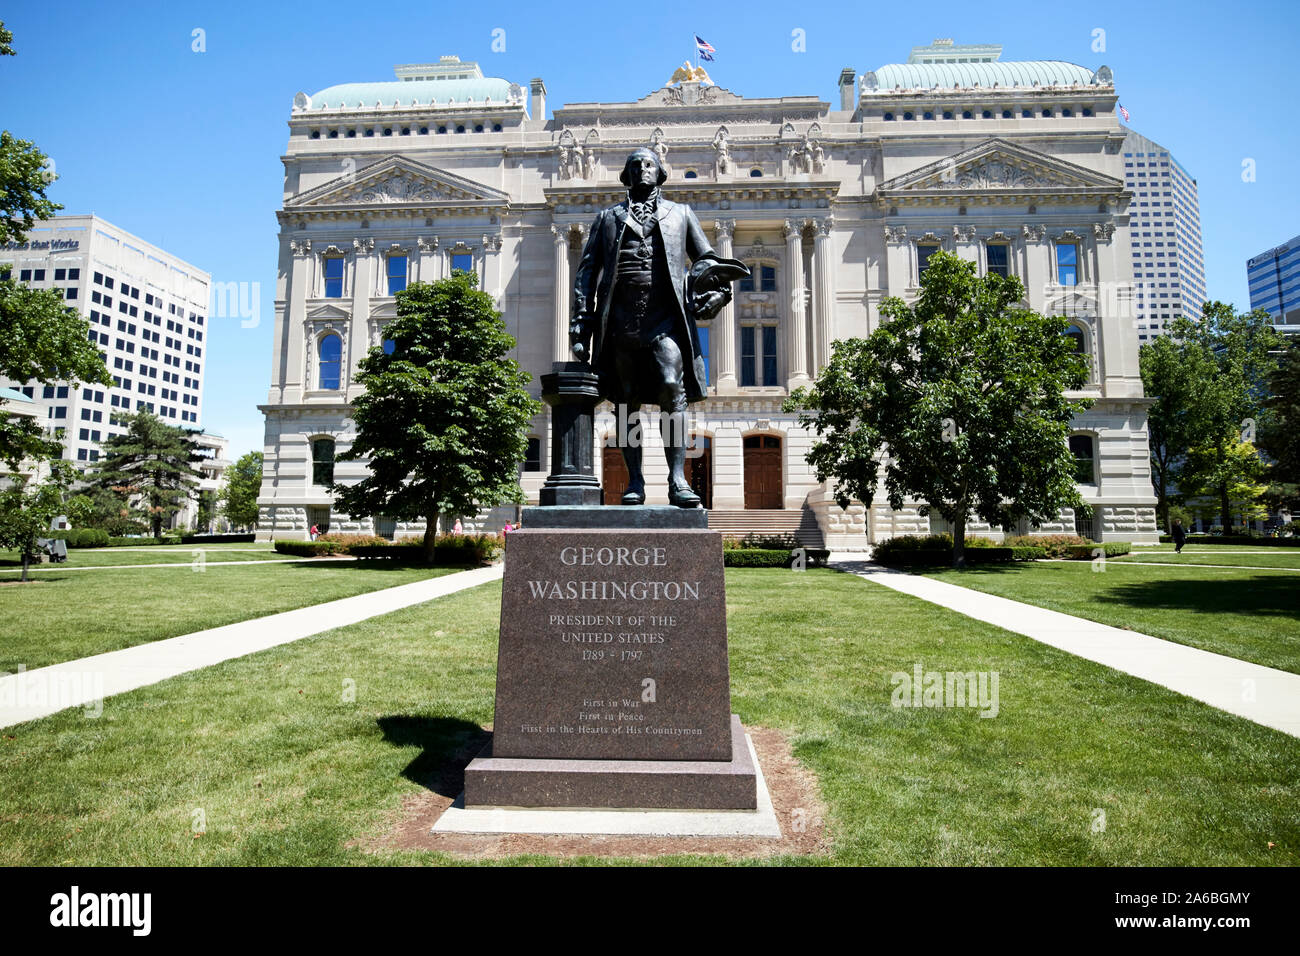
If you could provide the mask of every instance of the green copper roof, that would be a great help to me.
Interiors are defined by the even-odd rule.
[[[951,88],[1026,88],[1061,87],[1093,84],[1096,74],[1091,70],[1073,63],[1047,60],[969,63],[941,63],[887,64],[864,76],[864,87],[868,90]]]
[[[329,87],[311,96],[310,109],[348,109],[381,107],[461,104],[472,103],[481,105],[489,101],[493,105],[504,105],[509,98],[511,83],[503,78],[483,77],[468,79],[447,79],[416,81],[391,81],[341,84]]]
[[[35,404],[32,399],[16,389],[4,387],[0,389],[0,402],[7,401],[24,402],[22,403]]]

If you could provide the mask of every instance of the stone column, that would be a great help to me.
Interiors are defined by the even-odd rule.
[[[826,365],[830,358],[830,347],[834,332],[835,274],[833,233],[834,217],[829,214],[817,222],[814,249],[814,259],[816,286],[815,307],[813,374]]]
[[[717,394],[734,394],[737,390],[736,359],[736,330],[734,302],[729,302],[714,319],[714,335],[711,347]],[[725,258],[732,258],[735,220],[721,220],[714,223],[719,255]]]
[[[305,324],[307,288],[312,279],[311,240],[290,240],[291,262],[287,310],[283,318],[284,326],[275,342],[273,358],[272,386],[280,385],[280,400],[291,403],[300,401],[304,389],[306,334]]]
[[[354,265],[353,303],[350,332],[346,346],[346,353],[342,356],[345,375],[342,383],[347,391],[349,400],[354,397],[354,365],[369,347],[368,325],[369,321],[369,305],[374,281],[372,268],[375,239],[368,237],[353,240],[355,254]]]
[[[430,283],[438,279],[437,270],[439,239],[436,235],[429,238],[418,238],[417,243],[419,252],[418,269],[417,277],[420,282]]]
[[[484,235],[482,239],[483,245],[483,289],[492,297],[495,308],[499,311],[504,311],[504,291],[501,274],[500,263],[500,254],[503,244],[501,236]]]
[[[553,345],[552,361],[557,362],[570,362],[574,359],[569,346],[570,300],[572,294],[569,263],[569,225],[554,224],[550,227],[553,235],[554,250]]]
[[[787,330],[787,367],[788,388],[792,390],[809,383],[806,342],[806,296],[805,292],[802,245],[802,221],[785,220],[783,234],[786,241],[787,309],[790,319]]]

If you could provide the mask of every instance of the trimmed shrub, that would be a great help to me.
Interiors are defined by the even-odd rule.
[[[277,553],[300,557],[315,557],[340,554],[343,546],[335,542],[286,540],[276,540],[274,544],[274,549]]]
[[[791,562],[791,552],[787,549],[734,548],[723,551],[724,567],[773,568],[789,567]]]
[[[921,551],[946,551],[951,554],[954,542],[950,533],[923,535],[906,535],[894,537],[874,546],[874,553],[877,560],[883,561],[883,556]],[[987,538],[975,536],[969,536],[964,540],[967,551],[975,549],[984,550],[1000,547],[997,543]]]
[[[1094,552],[1101,550],[1104,557],[1112,557],[1130,553],[1132,546],[1130,542],[1107,542],[1105,543],[1091,543],[1084,545],[1070,546],[1062,557],[1075,560],[1087,560],[1099,556]]]
[[[1186,545],[1215,545],[1285,547],[1300,547],[1300,537],[1291,536],[1287,537],[1225,536],[1220,535],[1188,534],[1186,540]],[[1163,534],[1159,536],[1160,543],[1172,543],[1172,536]]]
[[[64,540],[68,549],[79,548],[96,548],[109,546],[109,535],[107,531],[101,529],[83,528],[52,533],[51,538]]]
[[[226,534],[189,534],[181,536],[181,543],[186,544],[250,543],[255,541],[255,533],[230,533]]]
[[[1069,550],[1073,548],[1092,545],[1090,539],[1074,534],[1051,534],[1049,535],[1024,535],[1012,537],[1007,540],[1006,544],[1013,547],[1018,546],[1040,547],[1046,550],[1048,558],[1061,558],[1068,557]]]
[[[135,547],[171,544],[179,543],[179,539],[164,537],[157,538],[144,536],[140,537],[117,537],[109,536],[107,547]]]
[[[873,560],[886,566],[907,567],[951,567],[953,560],[953,549],[920,548],[909,550],[887,550],[882,555],[879,545],[873,553]],[[967,564],[986,564],[1036,560],[1047,556],[1044,548],[1025,546],[1006,547],[993,546],[966,549],[965,556]]]

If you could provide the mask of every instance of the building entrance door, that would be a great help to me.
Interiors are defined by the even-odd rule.
[[[621,448],[605,446],[602,451],[602,476],[603,504],[608,505],[620,505],[622,497],[628,487],[629,476]]]
[[[693,492],[700,497],[704,509],[712,509],[712,471],[711,438],[695,435],[685,463],[685,476]]]
[[[783,508],[783,494],[781,440],[778,436],[762,435],[751,435],[743,438],[744,496],[744,505],[746,510],[779,509]]]

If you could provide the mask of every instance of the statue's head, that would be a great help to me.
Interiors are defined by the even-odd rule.
[[[660,186],[666,181],[667,175],[661,164],[659,157],[652,149],[642,147],[634,151],[627,159],[619,179],[628,189],[640,185],[649,185]]]

